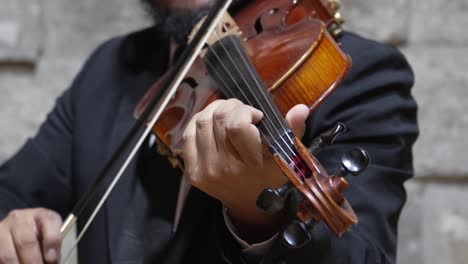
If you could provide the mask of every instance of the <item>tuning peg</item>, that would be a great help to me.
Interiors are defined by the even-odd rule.
[[[278,188],[268,188],[262,191],[258,197],[256,204],[258,208],[267,213],[272,213],[270,214],[276,213],[282,210],[285,206],[285,202],[294,186],[291,182],[288,182]]]
[[[355,148],[350,151],[345,153],[341,158],[341,166],[336,174],[338,176],[345,177],[349,174],[352,174],[354,176],[358,176],[368,167],[370,158],[368,152],[361,148]]]
[[[321,135],[314,139],[311,145],[308,150],[309,150],[309,152],[313,154],[317,154],[321,151],[323,147],[333,144],[337,137],[346,131],[346,127],[343,123],[339,122],[331,129],[321,134]]]
[[[314,222],[315,221],[311,220],[303,222],[297,220],[293,220],[291,224],[289,224],[283,232],[282,237],[286,245],[292,248],[301,248],[311,240],[312,236],[312,231],[314,226]]]

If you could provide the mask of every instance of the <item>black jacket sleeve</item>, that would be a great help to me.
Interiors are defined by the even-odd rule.
[[[43,207],[51,209],[64,216],[72,209],[74,197],[72,183],[73,178],[72,167],[72,147],[73,143],[74,103],[72,99],[82,80],[86,74],[86,70],[82,70],[70,87],[56,100],[56,104],[35,136],[27,140],[17,153],[0,167],[0,220],[4,218],[11,210],[16,209]],[[86,65],[90,64],[94,57],[102,49],[98,49],[82,69],[87,69]]]
[[[418,134],[416,114],[417,107],[410,91],[413,84],[413,73],[402,54],[394,48],[365,40],[352,34],[346,33],[341,40],[344,49],[353,58],[353,66],[342,86],[338,88],[308,120],[306,135],[303,140],[306,144],[311,142],[314,137],[330,128],[337,122],[342,122],[347,125],[348,130],[344,135],[340,136],[335,144],[325,149],[319,156],[320,161],[330,172],[339,167],[342,153],[355,147],[362,147],[369,152],[371,159],[368,169],[359,177],[349,177],[350,188],[344,193],[359,217],[359,222],[339,239],[322,223],[315,227],[312,241],[302,249],[289,249],[278,239],[269,254],[264,258],[263,263],[312,263],[316,264],[333,263],[395,263],[397,242],[397,229],[400,213],[406,199],[406,195],[403,183],[413,175],[412,160],[412,146]]]

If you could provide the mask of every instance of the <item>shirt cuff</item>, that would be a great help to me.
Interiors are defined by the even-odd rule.
[[[243,249],[242,252],[248,254],[259,256],[262,256],[266,254],[273,245],[278,235],[278,233],[269,239],[260,243],[250,244],[241,238],[240,237],[236,229],[229,216],[225,207],[223,207],[223,214],[225,223],[228,229],[237,242],[240,244]]]

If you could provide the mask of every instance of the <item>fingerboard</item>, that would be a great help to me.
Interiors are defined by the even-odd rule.
[[[268,90],[241,44],[239,37],[231,35],[223,38],[209,47],[204,57],[204,61],[211,77],[216,81],[224,95],[228,98],[236,98],[246,104],[258,109],[264,113],[264,117],[257,125],[263,141],[267,144],[273,154],[278,154],[285,161],[296,170],[299,176],[302,180],[310,176],[310,171],[306,170],[307,166],[303,166],[294,144],[294,136],[268,91]]]

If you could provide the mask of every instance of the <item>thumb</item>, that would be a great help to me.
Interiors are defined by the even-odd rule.
[[[292,130],[295,135],[300,139],[303,137],[305,130],[305,126],[306,128],[305,122],[309,114],[309,109],[306,105],[302,104],[299,104],[290,109],[286,115],[286,120],[289,126]]]

